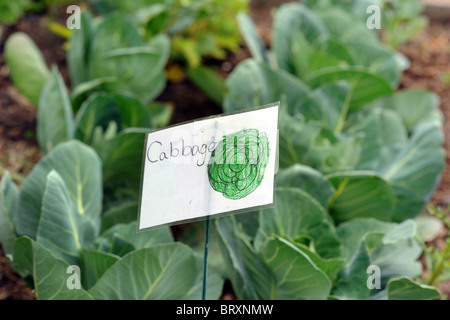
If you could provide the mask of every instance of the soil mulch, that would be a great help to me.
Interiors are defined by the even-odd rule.
[[[35,296],[32,290],[28,287],[26,285],[23,279],[17,274],[13,271],[10,265],[9,259],[5,257],[2,249],[0,245],[0,300],[35,300]]]
[[[19,181],[30,172],[33,166],[42,156],[36,141],[35,133],[36,127],[36,108],[18,93],[12,83],[4,60],[3,51],[4,42],[8,35],[20,30],[31,36],[41,50],[48,65],[57,64],[68,86],[70,86],[63,47],[64,40],[50,32],[46,26],[48,22],[46,14],[55,17],[55,12],[41,14],[28,14],[14,26],[5,30],[0,38],[0,177],[3,173],[1,166],[13,173],[13,178]],[[427,29],[409,43],[403,45],[400,49],[411,61],[411,67],[405,71],[400,89],[413,88],[421,88],[436,92],[442,101],[440,107],[445,118],[444,129],[447,166],[450,162],[450,23],[431,23]],[[221,113],[221,108],[215,104],[202,92],[195,87],[185,76],[177,83],[169,83],[157,100],[170,103],[175,109],[171,122],[176,123]],[[26,285],[23,279],[13,271],[0,246],[0,300],[24,300],[35,299],[33,292]],[[251,15],[264,42],[269,46],[272,26],[272,10],[280,4],[292,0],[252,0],[251,5]],[[222,76],[226,77],[238,63],[250,55],[244,45],[239,53],[230,55],[226,61],[209,61]],[[450,176],[448,166],[443,173],[441,182],[432,199],[431,204],[447,207],[450,203]],[[226,283],[222,299],[235,299],[230,284]],[[442,230],[442,234],[432,243],[439,247],[443,246],[446,230]],[[440,284],[440,290],[450,296],[450,282]],[[65,11],[62,7],[60,16],[65,17]]]

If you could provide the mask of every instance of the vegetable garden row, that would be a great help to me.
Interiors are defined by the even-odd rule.
[[[276,176],[275,206],[269,209],[213,219],[207,299],[219,299],[227,280],[238,299],[436,299],[441,297],[436,284],[450,278],[450,245],[429,260],[430,278],[422,277],[423,267],[419,260],[425,245],[419,233],[417,216],[423,211],[439,183],[445,163],[441,114],[438,95],[428,90],[399,90],[403,70],[408,69],[409,60],[391,46],[406,40],[396,36],[397,28],[386,29],[383,36],[366,27],[368,1],[307,1],[283,4],[274,13],[271,45],[267,50],[246,10],[248,1],[180,1],[151,1],[117,2],[105,0],[91,0],[92,8],[81,13],[81,29],[73,30],[70,36],[67,54],[71,88],[67,88],[57,67],[47,67],[40,51],[26,33],[14,33],[6,41],[4,52],[12,80],[19,91],[37,107],[37,140],[44,155],[19,187],[8,173],[2,177],[0,187],[0,242],[15,271],[28,281],[38,299],[201,299],[203,239],[194,233],[202,223],[195,223],[175,241],[170,226],[136,233],[136,227],[145,133],[169,125],[170,111],[166,105],[155,100],[167,84],[165,69],[169,60],[180,58],[187,62],[191,78],[228,112],[235,111],[280,101],[279,140],[279,171]],[[238,50],[240,31],[252,57],[239,63],[224,82],[209,69],[199,67],[203,56],[211,55],[224,60],[227,50]],[[398,1],[396,10],[385,10],[384,18],[394,24],[396,15],[409,8],[411,15],[403,36],[424,22],[418,18],[418,1]],[[74,289],[67,285],[68,266],[79,266],[82,288]],[[369,286],[369,265],[380,269],[380,288]],[[212,13],[223,7],[222,14],[232,16],[221,25]]]

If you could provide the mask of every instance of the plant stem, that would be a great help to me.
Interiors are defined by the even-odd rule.
[[[441,274],[444,267],[444,265],[449,258],[450,260],[450,247],[448,244],[443,250],[441,253],[441,260],[439,264],[432,273],[430,278],[428,282],[428,285],[433,285],[436,281],[440,274]]]
[[[327,205],[327,209],[331,208],[331,207],[339,196],[342,194],[349,181],[349,178],[346,178],[341,182],[336,191],[333,195],[329,201]]]
[[[350,107],[351,97],[352,99],[353,93],[353,89],[351,89],[349,93],[346,97],[343,110],[342,110],[338,120],[338,122],[333,133],[337,135],[338,134],[343,130],[347,117]]]
[[[205,231],[205,239],[204,254],[204,258],[203,279],[202,300],[206,300],[207,279],[208,261],[208,251],[209,241],[210,221],[210,216],[208,215],[207,217]]]

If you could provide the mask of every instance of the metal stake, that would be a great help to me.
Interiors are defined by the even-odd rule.
[[[205,238],[204,255],[204,259],[203,278],[203,285],[202,296],[202,300],[206,300],[206,295],[207,279],[208,259],[208,247],[209,241],[210,221],[210,216],[207,216],[206,222],[205,233]]]

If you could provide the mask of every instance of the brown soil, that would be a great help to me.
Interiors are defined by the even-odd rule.
[[[11,171],[14,179],[20,183],[42,155],[37,144],[35,136],[36,122],[36,108],[18,93],[12,83],[4,60],[3,49],[5,39],[13,32],[22,31],[31,36],[43,53],[48,65],[57,65],[62,73],[67,85],[70,86],[67,68],[65,62],[64,40],[47,30],[48,17],[56,17],[60,20],[67,17],[63,6],[57,11],[46,12],[38,14],[28,14],[13,26],[0,33],[0,178],[5,169]],[[399,49],[411,60],[411,66],[404,74],[401,88],[424,88],[435,92],[441,97],[441,109],[445,118],[444,131],[446,139],[445,146],[447,153],[447,164],[450,164],[450,25],[433,23],[421,35]],[[170,123],[177,123],[220,113],[222,110],[185,77],[179,83],[170,83],[157,100],[170,103],[174,108],[174,114]],[[6,299],[21,300],[35,299],[33,293],[12,269],[0,246],[0,300]],[[275,7],[291,0],[251,0],[251,15],[264,42],[269,46],[272,26],[272,12]],[[230,55],[226,61],[206,61],[225,78],[238,63],[250,55],[244,44],[240,52]],[[450,205],[450,177],[448,166],[444,171],[441,183],[433,197],[431,203],[442,206]],[[230,284],[227,282],[222,299],[235,299]],[[450,281],[440,285],[440,290],[450,296]],[[446,234],[444,229],[442,235],[433,243],[441,248]]]
[[[34,300],[35,296],[31,289],[27,287],[23,279],[13,271],[10,265],[9,259],[5,257],[2,249],[0,245],[0,300]]]

